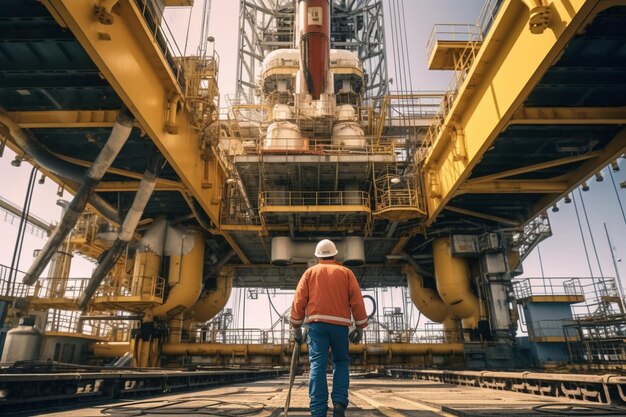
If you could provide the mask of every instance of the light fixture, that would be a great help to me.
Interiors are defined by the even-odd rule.
[[[567,194],[564,199],[564,203],[566,204],[570,204],[572,202],[571,198],[569,194]]]
[[[22,162],[22,158],[20,156],[16,155],[14,159],[15,160],[12,160],[10,164],[15,167],[20,167]]]
[[[236,183],[236,179],[232,178],[228,178],[226,181],[227,184],[231,185],[235,183]]]
[[[552,207],[551,211],[555,213],[560,211],[559,210],[559,209],[557,205],[556,204]]]
[[[620,182],[620,186],[622,189],[626,189],[626,181],[625,181],[621,183]]]
[[[59,185],[57,191],[57,196],[62,197],[64,193],[64,187],[63,185]]]
[[[599,172],[595,174],[595,178],[597,182],[601,182],[604,181],[604,178],[601,172]]]
[[[611,167],[614,173],[620,171],[620,168],[616,160],[611,162]]]
[[[588,185],[586,181],[584,183],[583,181],[582,187],[582,191],[587,192],[585,191],[589,191],[590,187]]]
[[[395,185],[395,184],[399,184],[401,181],[402,180],[398,177],[392,177],[390,180],[391,183]]]
[[[38,181],[39,184],[43,184],[45,183],[46,175],[44,174],[42,174]]]

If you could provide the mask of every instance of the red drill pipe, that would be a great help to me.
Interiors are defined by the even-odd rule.
[[[327,79],[330,68],[330,0],[299,0],[298,10],[300,38],[301,66],[307,87],[308,91],[312,96],[314,100],[319,100],[321,95],[326,89]]]

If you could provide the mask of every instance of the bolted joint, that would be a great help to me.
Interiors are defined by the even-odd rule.
[[[538,6],[530,10],[529,28],[532,34],[542,34],[549,25],[551,18],[551,8],[548,6]]]

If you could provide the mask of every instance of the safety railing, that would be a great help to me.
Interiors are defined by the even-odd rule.
[[[439,109],[427,133],[423,144],[424,148],[430,148],[438,137],[442,130],[447,116],[453,106],[459,91],[464,83],[471,67],[475,60],[479,49],[479,45],[483,40],[494,22],[502,0],[486,0],[475,25],[436,25],[432,32],[427,45],[429,56],[438,40],[444,40],[444,33],[458,40],[466,41],[466,45],[463,51],[459,54],[455,63],[454,73],[441,100]],[[422,150],[419,157],[423,157],[428,153]],[[464,29],[466,33],[462,34]]]
[[[438,42],[473,42],[482,41],[483,33],[482,28],[477,24],[434,24],[428,40],[426,49],[427,59],[430,57]]]
[[[259,194],[259,210],[262,211],[269,206],[306,206],[310,207],[329,206],[364,206],[369,207],[370,203],[370,197],[368,193],[360,191],[343,191],[315,192],[287,191],[266,191]]]
[[[180,59],[184,55],[179,48],[171,31],[161,11],[153,0],[134,0],[147,25],[155,45],[157,45],[173,73],[175,79],[182,91],[185,91],[186,77],[184,65]]]
[[[609,277],[558,277],[540,278],[520,279],[513,281],[514,294],[516,299],[523,299],[535,296],[564,296],[569,297],[574,319],[582,319],[612,316],[624,312],[625,301],[621,299],[615,278]]]
[[[511,240],[511,246],[517,248],[520,258],[519,262],[521,263],[539,243],[552,235],[551,225],[547,213],[543,212],[530,222],[519,232],[512,235]]]
[[[260,329],[214,329],[199,327],[192,331],[185,341],[191,343],[213,343],[236,344],[263,344],[284,345],[289,343],[293,336],[293,330],[287,329],[270,329],[266,330]],[[443,343],[456,343],[461,341],[461,332],[453,331],[446,331],[442,329],[415,329],[389,330],[382,328],[372,329],[368,327],[364,331],[362,343],[426,343],[430,344]]]
[[[0,295],[11,297],[19,297],[21,298],[33,295],[35,288],[32,286],[28,286],[21,283],[25,274],[24,272],[16,269],[12,269],[9,267],[4,265],[0,265]]]
[[[95,297],[155,297],[163,300],[165,293],[165,286],[166,282],[165,278],[157,276],[136,276],[129,280],[118,280],[101,285],[96,292]]]
[[[420,180],[417,176],[406,176],[386,170],[375,174],[374,189],[375,187],[375,214],[380,214],[392,210],[413,210],[425,216],[426,212],[425,202]]]
[[[527,298],[532,296],[545,295],[551,296],[554,295],[560,295],[579,296],[584,295],[580,281],[582,278],[559,277],[541,278],[532,277],[534,278],[526,278],[513,281],[514,296],[519,299]]]
[[[413,94],[391,93],[383,98],[379,113],[376,119],[376,125],[374,143],[379,142],[383,137],[384,130],[385,126],[392,126],[396,124],[400,127],[413,127],[417,125],[417,120],[432,119],[437,115],[443,93],[439,92],[431,93],[417,93]]]
[[[405,145],[405,138],[391,137],[385,137],[380,142],[376,142],[374,136],[345,136],[336,142],[330,144],[328,140],[298,139],[277,136],[272,140],[281,145],[269,147],[265,145],[264,140],[257,137],[247,137],[242,139],[243,150],[245,154],[268,155],[291,155],[295,154],[314,155],[335,155],[339,157],[349,157],[355,155],[385,156],[386,155],[390,157],[390,162],[395,159],[397,153],[402,153]]]
[[[90,278],[56,278],[52,277],[47,279],[41,279],[35,283],[35,297],[42,299],[56,299],[77,300],[84,290]]]

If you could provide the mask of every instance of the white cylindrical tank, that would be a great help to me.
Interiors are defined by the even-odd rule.
[[[352,105],[348,104],[343,104],[337,107],[336,114],[336,122],[343,122],[350,121],[354,122],[358,120],[357,119],[356,111]]]
[[[289,105],[285,104],[276,104],[273,108],[273,120],[285,120],[292,119],[293,117],[293,113]]]
[[[272,238],[271,246],[271,261],[272,265],[279,266],[286,266],[292,264],[292,257],[291,250],[292,242],[290,237],[282,236]]]
[[[346,237],[339,245],[341,249],[343,257],[343,264],[349,266],[356,266],[365,264],[364,241],[362,237],[353,236],[351,237]]]
[[[306,142],[302,137],[299,127],[293,123],[285,121],[278,121],[273,123],[269,126],[263,147],[264,150],[278,150],[282,151],[289,150],[302,150],[307,148]]]
[[[31,317],[25,317],[20,320],[18,327],[8,331],[6,337],[4,347],[0,361],[5,364],[10,364],[19,361],[31,361],[39,359],[40,350],[42,338],[42,334],[40,330],[35,327],[35,319]]]
[[[358,122],[350,121],[336,123],[333,127],[332,140],[332,145],[339,146],[346,148],[361,148],[366,146],[366,140],[364,134],[364,130]]]

